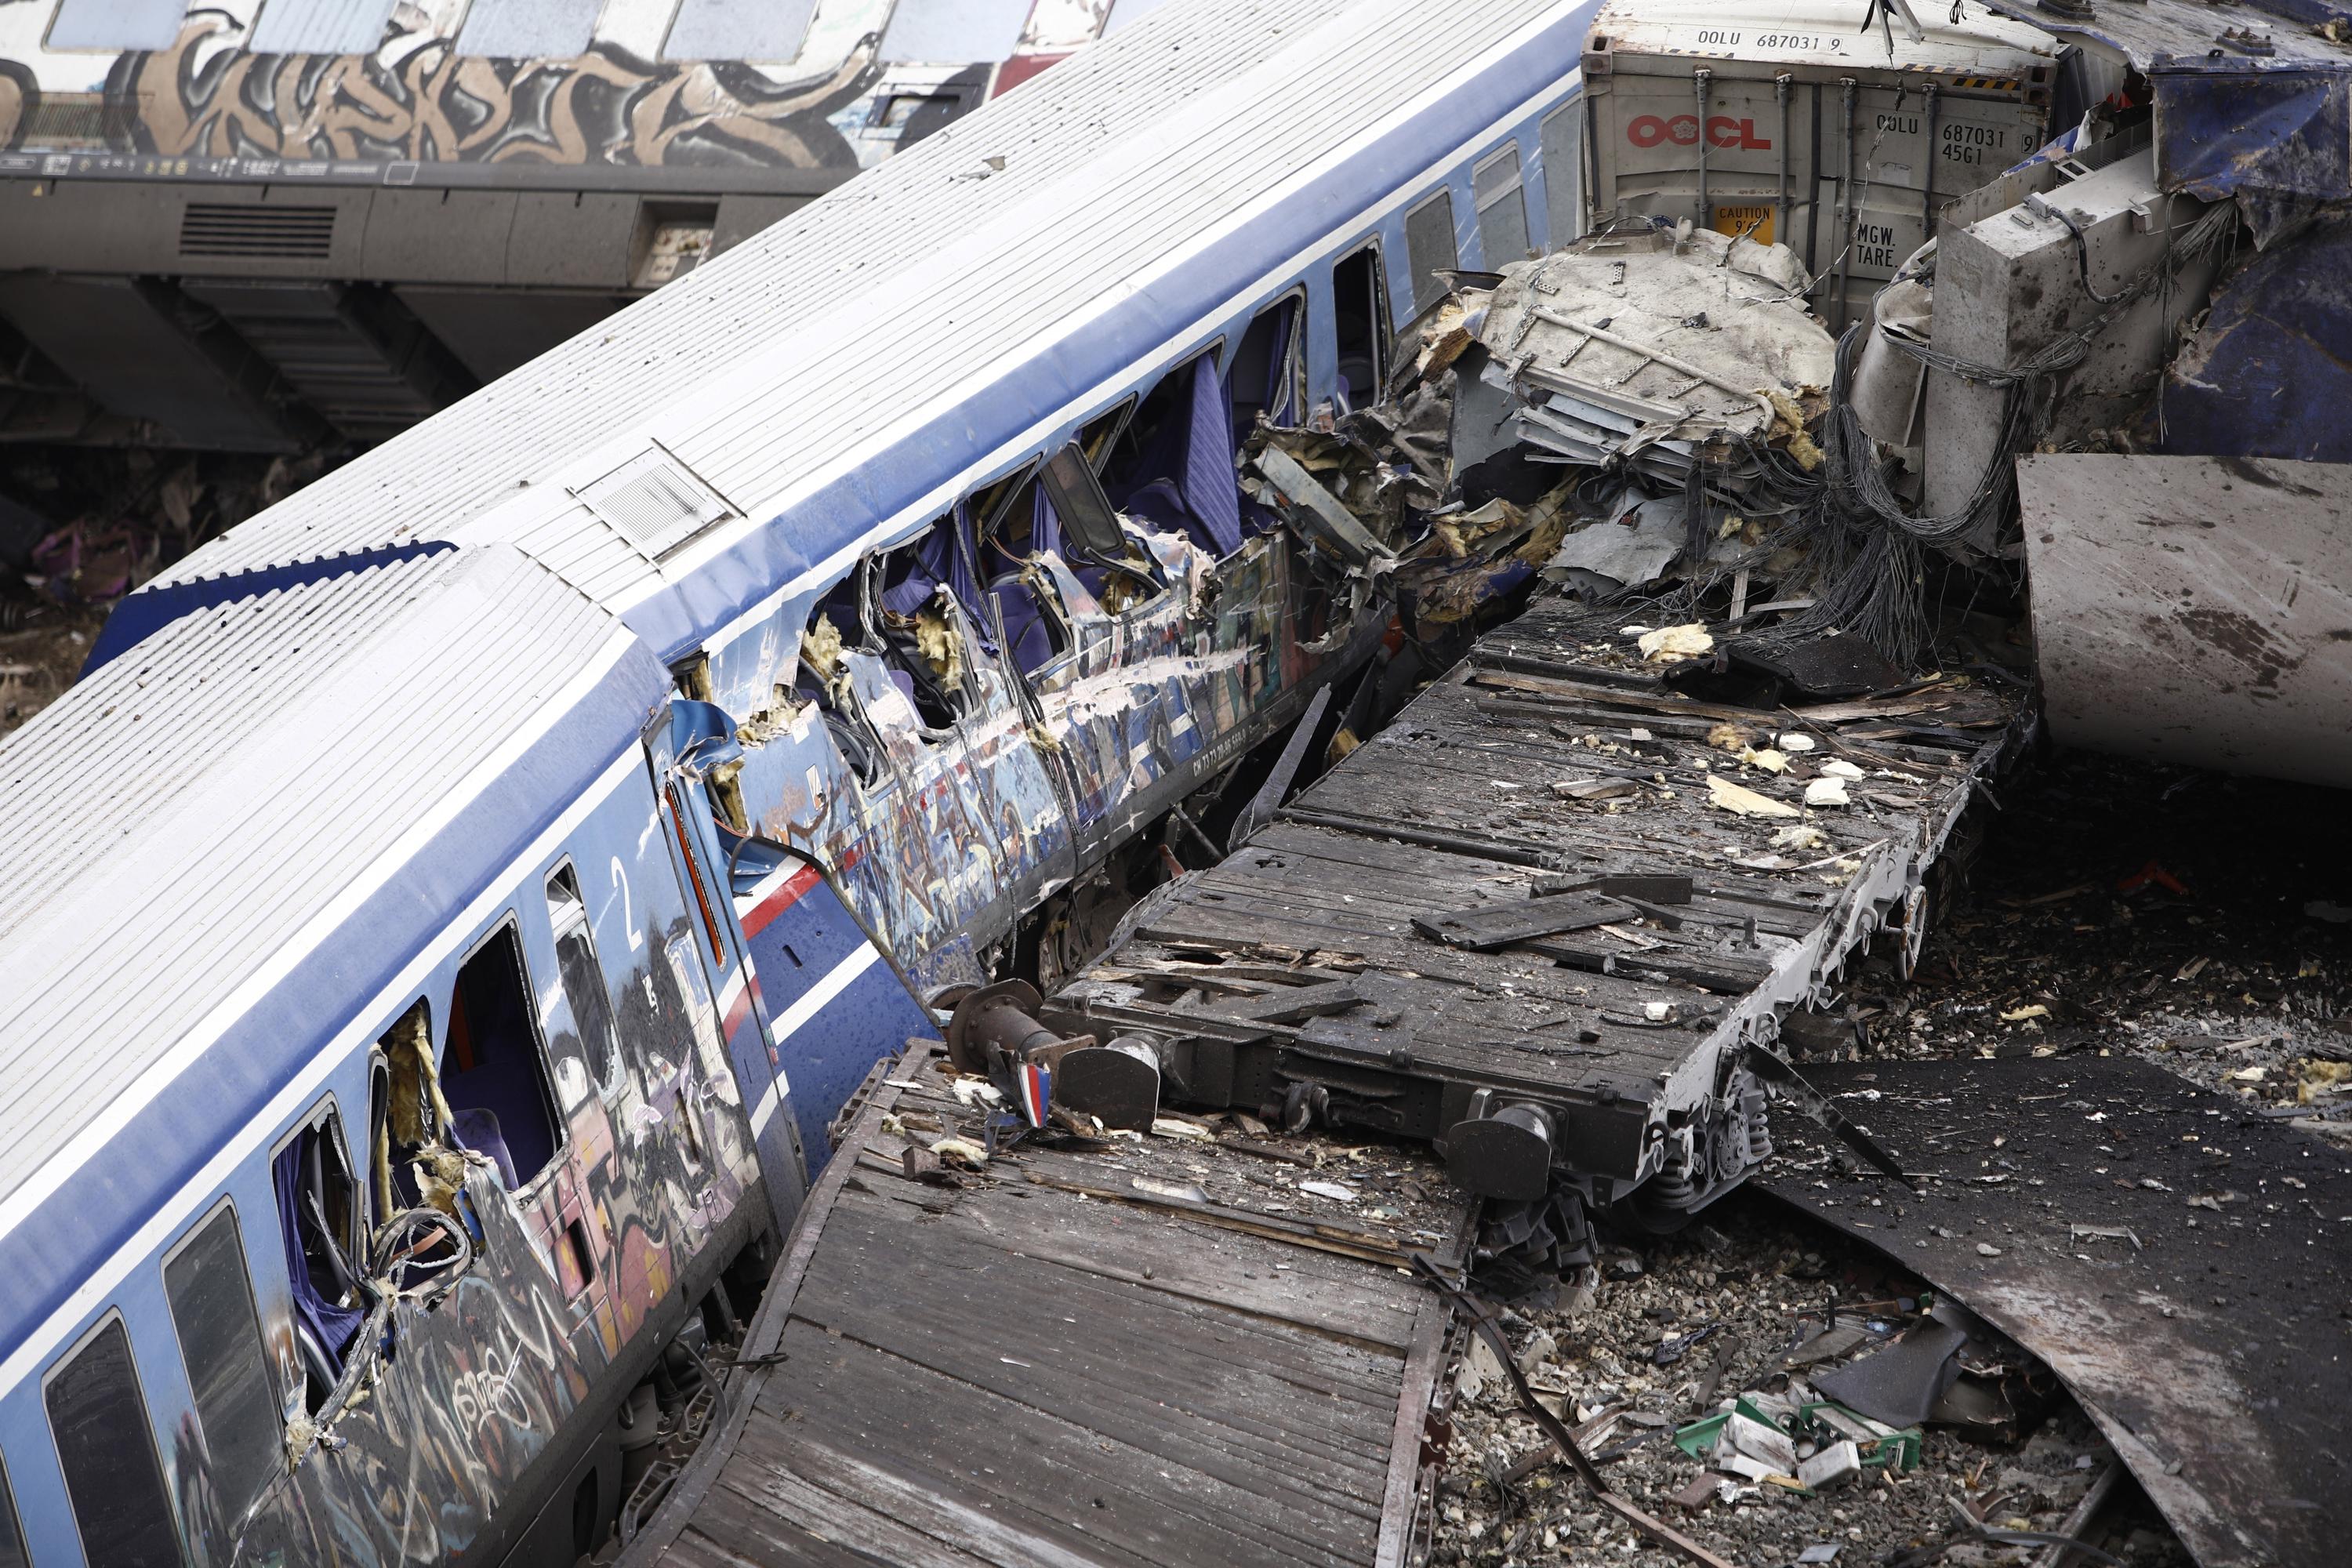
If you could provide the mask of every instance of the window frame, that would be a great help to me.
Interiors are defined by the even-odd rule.
[[[524,1004],[522,1014],[528,1018],[547,1110],[556,1134],[546,1165],[530,1178],[519,1178],[518,1186],[507,1195],[517,1205],[536,1195],[538,1189],[562,1168],[572,1151],[574,1137],[569,1118],[563,1114],[539,1010],[518,910],[510,906],[462,952],[450,974],[451,1001],[434,1065],[436,1079],[443,1084],[446,1099],[447,1029],[457,1012],[456,991],[458,975],[502,934],[511,932]],[[454,1125],[454,1114],[461,1108],[452,1105],[451,1142],[464,1148]]]
[[[1587,221],[1584,208],[1586,146],[1589,130],[1585,100],[1581,95],[1554,108],[1538,121],[1537,139],[1546,190],[1546,247],[1554,249],[1581,237]],[[1561,122],[1570,127],[1555,147],[1552,126]],[[1565,150],[1573,155],[1564,160],[1555,160],[1554,153]],[[1569,178],[1562,183],[1560,163],[1569,163]]]
[[[1291,369],[1288,388],[1290,409],[1298,423],[1290,426],[1274,425],[1275,428],[1303,428],[1308,420],[1306,340],[1312,322],[1311,302],[1303,279],[1264,300],[1249,313],[1248,321],[1233,347],[1235,360],[1260,321],[1286,303],[1296,302],[1296,317],[1287,341]],[[1236,438],[1242,437],[1237,411],[1234,411],[1233,362],[1220,360],[1228,408],[1234,419]],[[1195,363],[1196,354],[1171,367],[1171,372]],[[1221,334],[1217,345],[1222,352],[1225,340]]]
[[[1141,402],[1141,393],[1131,391],[1112,406],[1080,423],[1072,438],[1085,454],[1098,480],[1120,437],[1125,433]],[[1089,450],[1090,443],[1099,439],[1099,451]],[[1099,435],[1090,434],[1098,429]]]
[[[1441,181],[1430,193],[1406,208],[1403,219],[1407,261],[1412,289],[1412,320],[1418,320],[1444,298],[1444,288],[1435,274],[1460,269],[1460,245],[1452,204],[1453,190],[1449,181]],[[1443,268],[1422,268],[1412,240],[1414,221],[1424,214],[1442,205],[1444,213],[1444,231],[1450,261]]]
[[[1333,342],[1336,354],[1341,310],[1337,287],[1339,268],[1369,252],[1374,320],[1370,322],[1375,371],[1373,402],[1386,391],[1399,357],[1396,352],[1397,327],[1382,237],[1375,231],[1335,258],[1331,265],[1333,311]]]
[[[216,1202],[192,1220],[161,1256],[157,1271],[163,1282],[166,1316],[170,1321],[189,1386],[190,1400],[207,1454],[216,1458],[220,1446],[204,1410],[196,1370],[189,1356],[187,1338],[173,1297],[169,1276],[173,1265],[226,1213],[240,1267],[238,1276],[254,1328],[254,1346],[272,1415],[282,1419],[283,1395],[276,1387],[268,1342],[254,1282],[251,1255],[243,1231],[242,1214],[232,1193],[224,1192]],[[237,1516],[251,1503],[255,1494],[232,1499],[230,1517]],[[275,1454],[282,1444],[282,1432],[272,1430],[270,1448]],[[209,1478],[216,1489],[221,1484],[216,1470]],[[265,1481],[270,1472],[266,1468],[259,1479]],[[362,1181],[363,1192],[372,1184]]]
[[[573,855],[568,849],[558,856],[541,877],[541,895],[548,904],[559,987],[563,987],[561,946],[565,928],[557,924],[553,917],[553,900],[545,896],[559,875],[568,875],[578,901],[578,921],[601,986],[604,985],[601,950],[595,937],[593,915],[586,903],[584,887]],[[588,1062],[591,1080],[601,1097],[617,1093],[626,1077],[627,1065],[616,1013],[614,1009],[609,986],[604,986],[605,1018],[611,1049],[610,1074],[600,1074],[593,1060]],[[578,1005],[565,988],[566,1003],[574,1014],[575,1031],[579,1028]],[[587,1045],[583,1036],[583,1056]]]
[[[1472,201],[1485,270],[1496,271],[1507,264],[1525,259],[1534,243],[1526,198],[1526,160],[1517,136],[1507,138],[1487,155],[1474,162],[1472,169]],[[1489,233],[1488,213],[1507,201],[1517,209],[1519,240],[1517,255],[1497,256]],[[1479,181],[1507,159],[1512,169],[1509,190],[1488,202],[1479,198]]]
[[[50,1394],[55,1384],[72,1363],[111,1329],[119,1329],[122,1336],[133,1397],[138,1405],[139,1424],[173,1542],[176,1560],[184,1568],[189,1559],[187,1535],[173,1500],[173,1490],[154,1433],[153,1408],[147,1397],[136,1344],[131,1333],[128,1317],[118,1304],[110,1304],[80,1335],[53,1357],[42,1373],[39,1385],[41,1414],[66,1495],[67,1509],[86,1563],[95,1560],[88,1543],[80,1509],[77,1506]]]

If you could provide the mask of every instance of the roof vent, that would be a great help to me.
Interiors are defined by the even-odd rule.
[[[733,512],[732,508],[667,451],[656,447],[572,493],[647,558],[660,559]]]
[[[190,203],[184,210],[178,244],[181,256],[281,259],[329,259],[337,209],[332,206],[279,206]]]

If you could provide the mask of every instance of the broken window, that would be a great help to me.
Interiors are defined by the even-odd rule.
[[[1333,286],[1338,384],[1346,408],[1363,408],[1376,401],[1385,377],[1387,351],[1391,333],[1381,255],[1378,243],[1367,245],[1338,262],[1333,268]]]
[[[68,1355],[49,1377],[44,1394],[49,1422],[86,1562],[92,1568],[162,1568],[182,1563],[179,1541],[127,1333],[121,1316],[112,1315]]]
[[[1407,258],[1412,278],[1413,310],[1417,316],[1447,296],[1449,282],[1439,274],[1451,272],[1459,266],[1449,190],[1441,189],[1410,211],[1405,221]]]
[[[1088,560],[1104,563],[1116,563],[1128,553],[1128,547],[1116,514],[1094,468],[1077,442],[1071,442],[1047,460],[1039,477],[1066,537]]]
[[[992,618],[991,635],[1001,641],[1003,650],[1023,675],[1034,675],[1069,647],[1068,629],[1048,576],[1036,563],[1041,556],[1060,552],[1059,521],[1034,466],[977,492],[966,507],[975,521],[979,559],[987,599],[982,612]]]
[[[1241,544],[1240,506],[1231,408],[1216,368],[1217,351],[1213,348],[1169,372],[1141,400],[1100,467],[1105,490],[1121,511],[1155,530],[1183,533],[1213,558],[1223,560]]]
[[[1528,256],[1529,242],[1517,144],[1514,142],[1474,167],[1473,188],[1484,261],[1486,269],[1496,269]]]
[[[863,563],[820,598],[800,643],[794,687],[803,700],[815,703],[829,737],[846,767],[862,784],[871,785],[880,777],[879,742],[844,696],[845,653],[864,647],[866,641],[859,599]]]
[[[163,1273],[169,1310],[181,1349],[210,1468],[210,1482],[230,1518],[237,1518],[280,1461],[281,1431],[236,1210],[226,1201],[164,1260]]]
[[[290,1137],[273,1160],[273,1177],[290,1291],[296,1346],[305,1376],[305,1406],[312,1414],[322,1408],[339,1380],[368,1312],[368,1295],[359,1263],[359,1196],[337,1115],[329,1108]]]
[[[1138,399],[1131,395],[1116,406],[1088,421],[1081,428],[1076,440],[1088,463],[1098,476],[1102,474],[1114,448],[1138,406]]]
[[[1254,319],[1236,349],[1227,376],[1235,440],[1244,439],[1262,416],[1268,424],[1288,427],[1301,423],[1304,402],[1304,357],[1301,344],[1305,299],[1303,291],[1289,295],[1261,310]]]
[[[624,1063],[608,992],[595,949],[593,931],[573,867],[567,861],[548,876],[545,889],[554,937],[559,977],[581,1044],[583,1057],[598,1084],[608,1090],[617,1087]]]
[[[925,726],[935,731],[950,729],[968,705],[964,634],[961,607],[977,602],[977,590],[960,510],[941,518],[915,539],[860,565],[872,578],[873,613],[861,617],[877,632],[891,681],[909,699]]]
[[[511,917],[463,963],[457,975],[439,1076],[443,1094],[453,1113],[453,1132],[457,1142],[488,1158],[511,1193],[536,1180],[552,1162],[561,1142],[554,1102],[530,997],[530,992],[515,924]]]
[[[1581,98],[1553,111],[1541,124],[1541,170],[1546,196],[1548,246],[1556,248],[1580,237],[1583,231],[1582,199],[1582,162],[1585,106]]]

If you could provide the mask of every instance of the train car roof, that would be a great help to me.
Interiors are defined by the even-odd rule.
[[[509,546],[425,554],[186,616],[77,686],[0,745],[0,1388],[14,1382],[25,1334],[58,1310],[118,1246],[164,1215],[168,1201],[248,1126],[263,1136],[320,1091],[322,1045],[411,967],[607,769],[624,764],[668,689],[668,673],[619,621]]]
[[[99,649],[101,659],[248,573],[272,582],[432,541],[509,540],[627,619],[665,658],[679,657],[804,577],[814,587],[914,508],[949,505],[945,481],[1012,443],[1053,432],[1067,411],[1308,257],[1342,222],[1423,179],[1433,156],[1493,129],[1577,68],[1589,0],[1199,0],[1165,8],[824,197],[720,258],[326,477],[198,551],[126,603]]]

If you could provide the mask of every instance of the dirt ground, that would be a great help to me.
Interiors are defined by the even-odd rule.
[[[61,694],[78,675],[104,618],[103,613],[68,611],[44,605],[28,612],[30,622],[20,629],[0,630],[0,736],[12,732]]]
[[[1815,1054],[1862,1058],[2131,1051],[2296,1126],[2352,1145],[2352,818],[2340,794],[2053,751],[2012,784],[1955,876],[1947,912],[1907,984],[1881,955],[1864,962],[1829,1011],[1860,1028]],[[1843,1321],[1889,1328],[1921,1305],[1921,1286],[1880,1258],[1759,1194],[1737,1194],[1674,1238],[1620,1237],[1587,1289],[1564,1291],[1557,1307],[1512,1312],[1509,1338],[1530,1380],[1572,1422],[1620,1404],[1631,1408],[1590,1447],[1623,1453],[1602,1468],[1636,1503],[1742,1568],[1906,1562],[1975,1528],[2057,1531],[2110,1453],[2045,1371],[2046,1410],[2008,1442],[1929,1426],[1918,1467],[1898,1477],[1876,1468],[1840,1489],[1808,1495],[1768,1483],[1725,1486],[1694,1504],[1676,1500],[1703,1471],[1672,1434],[1748,1390],[1801,1401],[1833,1360],[1791,1366],[1789,1358],[1845,1302]],[[1476,1353],[1458,1375],[1432,1559],[1438,1563],[1604,1563],[1645,1568],[1685,1562],[1591,1502],[1562,1464],[1520,1465],[1543,1436]],[[2172,1568],[2189,1556],[2127,1476],[2091,1531],[2095,1545],[2131,1568]],[[1973,1566],[2040,1563],[2043,1546],[1951,1544],[1938,1561]]]

